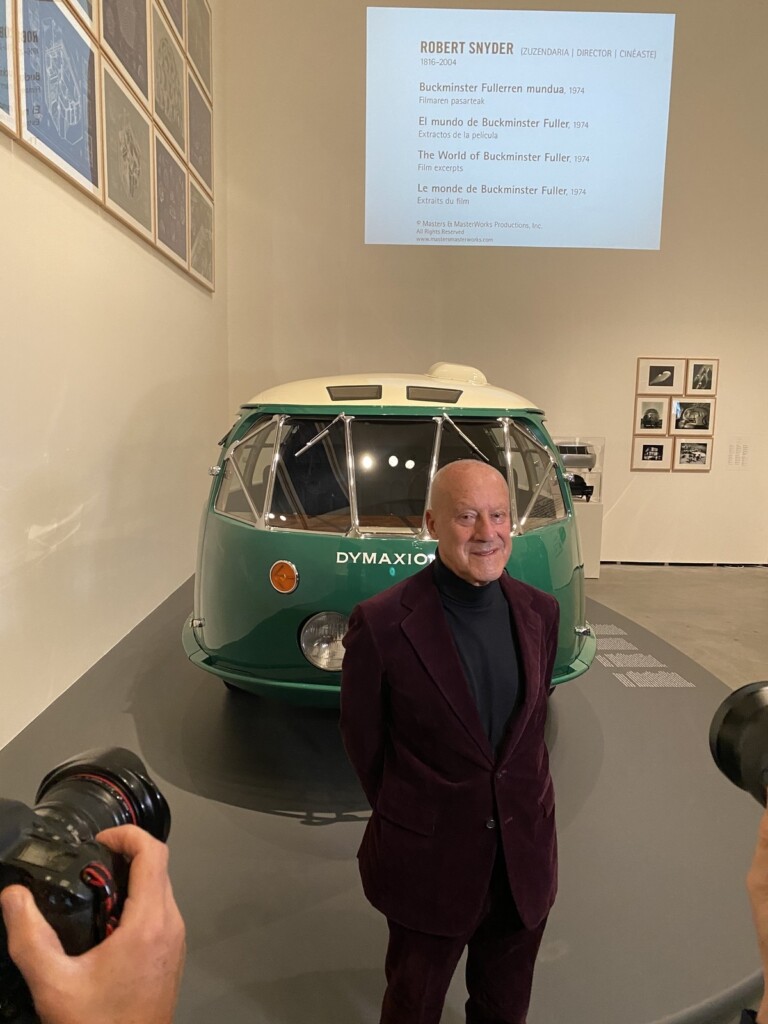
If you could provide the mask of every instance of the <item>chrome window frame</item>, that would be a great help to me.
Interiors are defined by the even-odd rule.
[[[277,420],[278,424],[275,439],[275,452],[279,451],[280,428],[285,418],[275,414],[266,421],[258,423],[241,438],[237,439],[228,446],[222,457],[221,468],[225,469],[228,460],[231,464],[232,470],[238,480],[254,518],[253,524],[249,521],[217,507],[221,489],[221,485],[214,499],[213,506],[215,511],[220,514],[257,527],[264,518],[265,512],[260,515],[256,508],[247,485],[234,457],[239,447],[263,431],[268,430]],[[265,510],[269,507],[275,460],[273,453],[264,501]],[[222,483],[224,478],[221,476]]]
[[[275,414],[229,445],[222,457],[222,470],[230,460],[254,518],[253,522],[216,507],[217,496],[214,500],[214,510],[219,514],[262,530],[299,533],[320,532],[274,525],[269,518],[286,425],[298,417],[286,414]],[[557,472],[557,461],[547,446],[537,438],[527,423],[512,416],[501,416],[487,421],[500,424],[502,429],[511,519],[510,535],[515,536],[523,533],[530,514],[553,471],[567,518],[569,514],[568,504],[562,496],[562,483]],[[352,432],[352,423],[356,417],[341,411],[322,430],[293,456],[298,457],[324,437],[337,422],[341,421],[344,430],[350,514],[350,528],[338,536],[357,538],[391,536],[427,541],[430,537],[426,522],[434,477],[439,465],[443,427],[451,426],[472,450],[488,463],[488,458],[447,413],[431,417],[435,427],[427,480],[424,510],[420,529],[401,528],[361,529],[360,522]],[[276,423],[275,440],[262,513],[258,512],[234,457],[239,447]],[[512,468],[513,450],[513,434],[518,430],[539,452],[544,454],[549,465],[522,514],[518,508]],[[526,452],[519,444],[516,450],[526,462]]]

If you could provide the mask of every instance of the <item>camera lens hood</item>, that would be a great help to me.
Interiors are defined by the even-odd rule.
[[[167,802],[147,773],[145,765],[137,755],[123,747],[92,749],[73,757],[54,768],[43,779],[36,794],[36,805],[45,800],[48,804],[55,799],[62,803],[66,793],[68,803],[77,805],[81,802],[72,798],[73,788],[83,789],[96,787],[103,797],[104,815],[95,814],[101,829],[117,824],[130,823],[138,825],[160,840],[166,841],[170,830],[170,812]]]
[[[768,681],[758,681],[746,685],[731,693],[721,704],[715,713],[710,727],[709,738],[710,749],[716,765],[725,776],[738,787],[749,793],[762,805],[766,807],[766,787],[768,783]]]

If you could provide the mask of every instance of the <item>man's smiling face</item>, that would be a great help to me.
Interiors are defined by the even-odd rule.
[[[511,550],[509,492],[503,476],[496,469],[478,461],[463,460],[446,465],[435,477],[426,522],[430,535],[437,540],[441,561],[455,574],[475,586],[482,586],[499,578],[507,564]]]

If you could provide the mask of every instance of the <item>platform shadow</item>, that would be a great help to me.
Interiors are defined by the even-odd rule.
[[[166,643],[155,648],[136,676],[128,701],[146,761],[164,778],[185,791],[231,805],[297,819],[304,824],[316,826],[364,819],[369,809],[366,800],[348,762],[340,738],[337,709],[296,706],[227,689],[221,681],[189,664],[178,644]]]

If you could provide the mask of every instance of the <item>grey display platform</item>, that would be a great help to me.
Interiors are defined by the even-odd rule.
[[[213,1018],[232,1024],[376,1024],[383,983],[384,924],[359,891],[355,854],[368,810],[341,748],[334,711],[293,707],[234,694],[187,662],[180,645],[181,624],[191,604],[191,585],[184,586],[0,753],[0,794],[30,802],[42,775],[53,765],[83,749],[112,743],[139,751],[172,805],[172,871],[177,897],[187,922],[189,953],[176,1024],[207,1024]],[[712,713],[728,692],[724,685],[658,638],[594,602],[588,612],[600,635],[599,659],[586,676],[555,691],[548,725],[560,837],[560,894],[542,945],[529,1024],[696,1024],[724,1022],[758,990],[757,959],[744,885],[759,816],[759,806],[720,777],[709,755],[707,736]],[[442,1024],[463,1022],[463,980],[458,973],[449,994]]]

